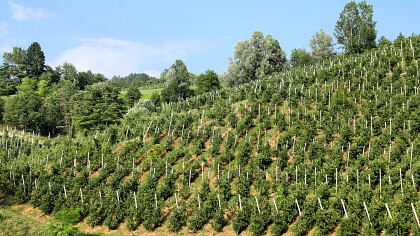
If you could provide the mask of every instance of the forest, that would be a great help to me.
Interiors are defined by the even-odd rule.
[[[123,228],[133,233],[193,233],[302,235],[420,235],[419,213],[420,129],[420,79],[418,61],[420,54],[420,35],[401,35],[392,41],[382,37],[376,42],[375,23],[372,19],[372,6],[364,2],[346,4],[337,22],[334,34],[344,53],[334,52],[332,37],[320,29],[310,40],[311,52],[296,47],[288,60],[277,39],[256,30],[249,39],[237,42],[226,72],[219,74],[210,69],[198,75],[189,72],[183,60],[177,60],[157,78],[141,73],[133,73],[125,77],[115,76],[109,80],[101,74],[79,71],[69,62],[53,69],[45,64],[45,58],[39,44],[35,42],[26,50],[17,47],[3,56],[4,62],[0,70],[1,97],[0,156],[0,193],[3,198],[9,197],[12,204],[28,204],[58,219],[64,227],[53,226],[53,230],[71,235],[84,234],[75,225],[116,230]],[[350,17],[358,19],[354,32],[347,32]],[[153,89],[161,89],[146,98],[141,93]],[[8,220],[0,215],[0,222]]]

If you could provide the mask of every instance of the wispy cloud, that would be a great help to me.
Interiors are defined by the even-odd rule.
[[[72,63],[79,71],[91,70],[96,73],[101,73],[110,78],[114,75],[126,75],[130,73],[141,72],[149,73],[153,76],[159,76],[160,72],[156,70],[164,65],[172,64],[177,59],[182,59],[186,57],[197,50],[201,44],[199,40],[194,40],[186,42],[169,42],[165,43],[161,46],[155,46],[129,41],[121,40],[110,38],[89,38],[80,40],[80,45],[70,49],[66,50],[55,60],[51,64],[56,66],[66,62]]]
[[[33,19],[49,18],[54,16],[54,14],[45,12],[41,9],[34,9],[30,7],[26,7],[15,3],[10,1],[9,0],[9,4],[11,8],[13,14],[12,15],[13,19],[20,20],[18,21],[23,21]]]
[[[0,22],[0,39],[5,36],[8,35],[9,31],[8,28],[8,24],[5,22]]]

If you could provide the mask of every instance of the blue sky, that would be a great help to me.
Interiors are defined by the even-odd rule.
[[[192,1],[168,1],[110,1],[106,0],[96,1],[16,0],[11,1],[3,0],[0,3],[0,53],[11,51],[13,46],[18,46],[26,49],[34,41],[39,42],[45,54],[47,65],[56,66],[66,61],[74,64],[79,71],[91,70],[96,73],[104,73],[109,79],[114,75],[124,76],[130,73],[144,72],[157,77],[162,70],[171,66],[176,59],[183,59],[189,71],[199,74],[208,69],[214,70],[218,73],[227,68],[227,57],[232,56],[236,41],[248,39],[255,30],[271,35],[278,40],[289,58],[292,48],[309,48],[308,44],[312,34],[322,28],[332,36],[335,25],[340,13],[348,1],[337,0],[301,1]],[[420,0],[405,1],[376,0],[378,1],[366,1],[374,6],[374,18],[377,22],[378,39],[382,35],[392,40],[401,32],[405,35],[420,34],[420,26],[417,12],[420,7]]]

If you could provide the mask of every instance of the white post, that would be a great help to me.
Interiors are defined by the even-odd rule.
[[[240,209],[242,212],[241,198],[239,193],[238,196],[239,201]]]
[[[410,172],[411,170],[412,165],[413,153],[413,144],[412,142],[411,149],[410,162]]]
[[[323,207],[319,197],[318,196],[318,201],[321,208],[322,211],[323,209]]]
[[[300,216],[301,216],[301,212],[297,199],[295,199],[296,204],[298,209],[299,215]]]
[[[387,203],[385,203],[385,206],[389,215],[390,219],[392,219],[392,216]]]
[[[65,185],[63,185],[63,187],[66,200],[67,198],[67,197]]]
[[[175,196],[176,204],[177,209],[179,209],[177,197],[175,192]]]
[[[257,198],[257,196],[255,196],[255,200],[256,200],[257,207],[259,214],[261,214],[258,201]]]
[[[420,229],[420,224],[416,211],[414,206],[413,203],[411,203],[412,209],[416,219],[417,223]]]
[[[199,194],[197,194],[198,200],[199,210],[201,210],[201,205],[200,201]]]
[[[348,215],[346,209],[343,199],[341,199],[341,201],[345,215],[348,220]]]
[[[336,193],[337,195],[338,187],[338,174],[337,167],[335,172],[337,173],[335,173],[336,177],[335,175],[336,179],[335,177],[336,183]]]
[[[189,175],[189,188],[191,184],[191,172],[192,170],[190,168]]]
[[[155,207],[158,208],[157,200],[157,196],[155,192]]]
[[[133,192],[135,203],[135,204],[136,210],[138,206],[137,205],[136,192],[135,191]]]
[[[276,198],[273,198],[273,202],[277,213],[278,213],[278,210],[277,205],[275,199]]]
[[[83,205],[83,197],[81,188],[79,188],[81,200],[81,201]]]
[[[381,191],[382,187],[381,186],[382,181],[380,180],[382,179],[381,174],[381,168],[379,171],[380,185],[380,198],[382,198]]]
[[[403,187],[402,176],[401,167],[400,169],[400,178],[401,190],[402,196],[403,194]]]
[[[365,202],[363,202],[365,210],[367,214],[369,222],[372,228],[372,224],[370,219],[370,215],[369,215],[367,207]]]

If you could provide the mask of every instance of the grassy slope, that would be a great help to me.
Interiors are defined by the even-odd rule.
[[[48,217],[44,216],[40,211],[35,209],[28,203],[21,205],[12,205],[9,199],[2,199],[0,202],[0,235],[49,235],[52,233],[49,228],[49,224]]]
[[[141,99],[150,99],[153,93],[160,93],[163,89],[164,88],[161,88],[157,89],[141,90],[140,91],[142,95]],[[124,90],[120,92],[120,97],[122,98],[126,94],[126,90]],[[191,86],[190,87],[191,90],[196,90],[197,88],[197,86],[195,85]]]

